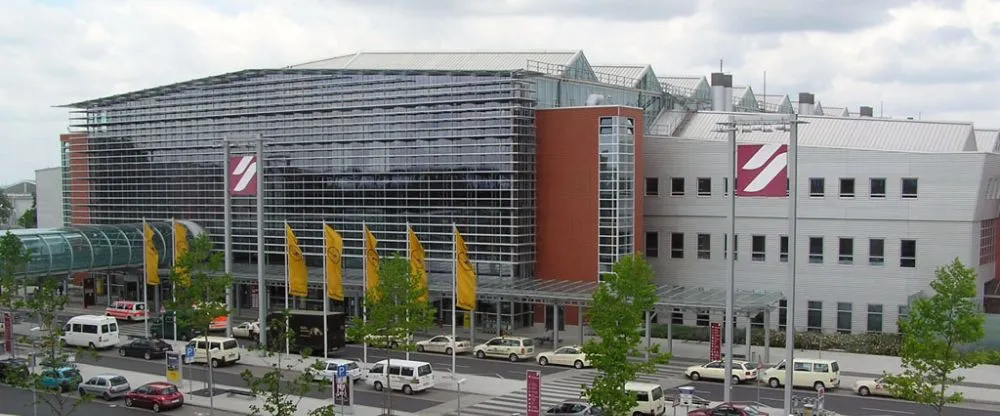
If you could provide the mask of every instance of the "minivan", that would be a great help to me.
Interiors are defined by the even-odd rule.
[[[234,364],[241,359],[240,347],[236,339],[232,338],[208,336],[209,337],[200,336],[188,342],[185,348],[194,347],[195,351],[194,358],[187,363],[195,363],[208,364],[208,352],[211,348],[211,367],[218,367],[229,364]]]
[[[421,391],[434,387],[434,374],[431,364],[427,362],[391,359],[379,361],[373,364],[367,373],[366,384],[373,387],[377,391],[381,391],[387,387],[396,390],[400,390],[405,394],[412,394],[416,391]]]
[[[115,318],[107,316],[85,315],[71,317],[64,326],[62,335],[59,340],[63,346],[70,346],[87,347],[97,349],[109,348],[118,345],[120,341],[118,324]]]
[[[807,358],[794,358],[794,364],[793,387],[811,388],[818,391],[838,388],[840,384],[840,370],[838,362],[834,360],[830,360]],[[765,371],[761,378],[766,381],[770,387],[777,388],[785,385],[786,367],[786,361],[781,361],[778,365]]]
[[[627,382],[625,385],[625,390],[636,395],[637,403],[636,407],[632,409],[631,414],[639,414],[657,416],[664,414],[666,410],[666,400],[661,386],[656,384],[637,382]]]
[[[507,359],[512,362],[516,362],[525,359],[532,359],[536,356],[533,338],[510,336],[512,337],[495,337],[482,344],[478,345],[474,348],[474,353],[477,358],[485,358],[490,357]]]

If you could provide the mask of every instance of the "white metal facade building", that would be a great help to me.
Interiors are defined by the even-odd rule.
[[[979,269],[980,288],[994,277],[996,226],[1000,188],[1000,160],[997,131],[975,131],[971,123],[947,123],[862,117],[799,116],[809,124],[801,125],[799,134],[798,285],[796,312],[797,329],[851,332],[877,331],[894,332],[898,316],[905,313],[910,296],[928,289],[936,268],[957,258]],[[650,130],[661,135],[647,135],[645,149],[645,219],[647,255],[659,277],[677,285],[723,288],[726,282],[725,237],[729,205],[726,196],[727,134],[713,131],[733,113],[697,112],[682,115],[664,113]],[[736,283],[737,289],[787,292],[787,260],[788,198],[737,198]],[[739,144],[788,143],[788,132],[737,132]],[[674,322],[692,325],[721,320],[720,316],[699,315],[696,311],[677,311]],[[784,311],[779,309],[779,317],[770,321],[776,328],[784,319]]]

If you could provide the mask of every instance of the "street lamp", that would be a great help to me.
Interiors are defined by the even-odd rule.
[[[462,410],[461,401],[461,386],[468,380],[464,378],[463,378],[456,381],[457,391],[457,416],[461,416],[461,408]]]

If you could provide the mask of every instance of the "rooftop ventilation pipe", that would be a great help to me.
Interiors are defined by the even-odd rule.
[[[799,93],[798,106],[798,115],[814,115],[814,111],[815,97],[813,94],[807,92]]]
[[[734,111],[733,91],[733,77],[730,73],[724,76],[725,96],[725,110],[730,112]]]
[[[721,73],[712,73],[710,77],[711,79],[710,83],[712,94],[712,111],[725,111],[725,74]]]

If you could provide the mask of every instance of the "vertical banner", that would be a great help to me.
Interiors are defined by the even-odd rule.
[[[736,196],[743,197],[777,197],[782,198],[788,196],[788,146],[784,144],[744,144],[737,147],[736,164],[737,162]]]
[[[342,236],[329,225],[324,225],[325,266],[325,277],[327,284],[327,297],[342,302],[344,299],[343,276],[342,253],[344,244]]]
[[[709,360],[712,361],[721,360],[721,325],[718,323],[712,323],[710,330],[710,355]]]
[[[146,284],[155,286],[160,284],[159,269],[159,254],[155,246],[154,241],[155,233],[146,221],[143,222],[144,234],[144,262],[146,278]]]
[[[286,222],[286,250],[288,273],[288,294],[297,297],[308,297],[308,271],[304,256],[295,234],[291,227]]]
[[[528,370],[526,373],[526,416],[540,416],[541,412],[540,387],[541,383],[541,376],[539,371],[535,370]]]
[[[230,187],[229,191],[232,196],[256,196],[257,190],[258,174],[258,169],[256,157],[252,155],[230,157],[229,163],[230,169],[228,173],[230,176]]]
[[[168,380],[175,385],[179,385],[183,378],[183,372],[180,353],[171,351],[165,354],[166,368],[166,376]]]
[[[456,259],[457,265],[456,269],[457,289],[457,307],[470,311],[475,310],[477,303],[477,277],[475,269],[468,256],[468,247],[463,237],[455,226],[454,234],[456,249]]]

